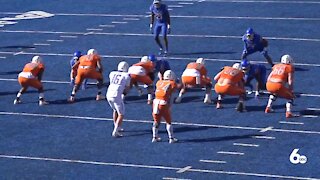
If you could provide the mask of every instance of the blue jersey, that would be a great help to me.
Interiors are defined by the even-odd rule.
[[[258,64],[250,64],[250,68],[245,74],[245,78],[244,78],[247,85],[248,82],[249,84],[251,80],[254,79],[259,80],[259,79],[263,82],[261,83],[266,83],[266,67],[264,65]]]
[[[262,37],[258,34],[254,34],[254,37],[252,41],[248,39],[246,35],[243,36],[242,39],[244,43],[244,50],[247,51],[257,50],[262,51],[264,47],[262,43]]]
[[[158,23],[167,24],[168,22],[169,16],[169,12],[167,6],[168,5],[162,4],[161,4],[159,8],[156,8],[156,7],[153,3],[150,7],[150,11],[155,15],[156,23]]]
[[[161,73],[162,75],[166,70],[170,70],[171,69],[168,61],[166,60],[161,60],[163,59],[159,60],[156,62],[155,71],[156,69],[156,71]]]

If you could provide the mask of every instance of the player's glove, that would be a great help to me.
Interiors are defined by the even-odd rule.
[[[167,27],[167,31],[169,35],[171,32],[171,27],[168,23]]]
[[[151,25],[149,26],[151,34],[153,34],[153,24],[149,24]]]

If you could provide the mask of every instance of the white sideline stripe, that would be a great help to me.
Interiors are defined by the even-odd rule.
[[[193,5],[195,3],[191,2],[180,2],[177,4],[186,5]]]
[[[95,33],[91,31],[91,32],[84,33],[83,35],[86,35],[84,36],[93,34]]]
[[[104,29],[98,28],[88,28],[85,30],[92,31],[102,31]]]
[[[64,38],[77,38],[79,36],[68,36],[62,35],[59,37]]]
[[[71,54],[55,53],[49,53],[31,52],[25,52],[22,54],[29,55],[34,55],[51,56],[55,56],[72,57],[72,55]],[[135,59],[139,59],[142,57],[140,56],[130,56],[112,55],[101,55],[101,57],[108,58],[120,58]],[[219,62],[239,62],[239,60],[237,59],[223,59],[207,58],[206,61]],[[175,57],[168,57],[168,59],[173,60],[186,60],[190,61],[191,59],[193,62],[194,58]],[[299,63],[295,63],[296,66],[303,66],[320,67],[320,64],[313,64]],[[320,97],[320,95],[307,94],[303,94],[303,93],[299,95],[305,96]],[[0,54],[13,54],[16,52],[5,51],[7,52],[0,51]],[[266,62],[264,61],[254,61],[257,63],[261,63],[266,64]]]
[[[307,110],[320,111],[320,108],[307,108]]]
[[[288,4],[320,4],[320,2],[316,1],[284,1],[266,0],[199,0],[184,0],[182,1],[191,2],[204,2],[202,1],[213,3],[217,2],[230,3],[271,3]],[[172,2],[178,2],[182,0],[167,0],[165,1]]]
[[[223,151],[219,151],[216,153],[221,154],[234,155],[243,155],[245,154],[241,152],[237,152]]]
[[[144,165],[138,164],[116,163],[112,163],[97,161],[74,160],[70,159],[50,158],[46,157],[38,157],[24,156],[8,155],[0,154],[0,158],[15,159],[32,160],[43,161],[58,162],[69,163],[88,164],[92,165],[113,166],[125,167],[140,168],[154,169],[171,170],[180,170],[180,168],[174,167],[164,166],[160,166]],[[195,169],[189,169],[188,172],[206,173],[219,174],[233,175],[246,176],[261,177],[280,178],[287,179],[308,180],[320,180],[319,178],[304,177],[279,175],[272,174],[252,173],[243,172],[227,171],[217,170]]]
[[[284,121],[280,121],[278,122],[282,124],[286,124],[299,125],[304,125],[304,123],[302,122],[298,122]]]
[[[14,56],[18,55],[23,54],[23,51],[21,51],[13,54]]]
[[[62,115],[44,114],[26,113],[6,112],[1,112],[0,110],[0,114],[5,115],[29,116],[42,117],[60,118],[79,119],[89,120],[106,121],[113,121],[113,119],[109,118],[88,117],[82,116],[74,116]],[[242,126],[222,125],[206,124],[191,123],[177,122],[176,122],[171,123],[175,125],[190,126],[204,127],[219,128],[231,129],[252,130],[260,131],[268,128],[249,127],[247,126],[244,127]],[[269,127],[268,131],[279,132],[294,133],[309,134],[313,134],[320,135],[319,131],[298,130],[290,129],[273,129]],[[140,123],[146,123],[150,124],[154,122],[147,120],[136,120],[124,119],[125,122]],[[164,123],[166,122],[161,122]]]
[[[35,43],[32,45],[39,46],[50,46],[50,44],[46,43]]]
[[[129,22],[123,21],[113,21],[110,23],[115,24],[127,24]]]
[[[0,30],[0,33],[28,33],[47,34],[62,34],[81,35],[86,35],[87,33],[80,32],[54,31],[42,31],[22,30]],[[173,37],[193,38],[223,38],[240,39],[243,37],[241,36],[236,36],[216,35],[209,35],[183,34],[177,34],[173,35],[167,35]],[[134,33],[125,33],[97,32],[90,32],[91,34],[100,35],[119,36],[141,36],[146,37],[153,36],[152,34]],[[316,42],[320,42],[320,39],[299,38],[281,37],[265,37],[266,39],[275,40],[294,41],[305,41]],[[120,22],[112,21],[113,24],[123,24],[128,22]]]
[[[137,21],[141,19],[137,18],[130,18],[127,17],[123,18],[123,20],[128,21]]]
[[[182,5],[168,5],[168,8],[181,8],[185,6]]]
[[[267,136],[252,136],[252,138],[259,139],[267,139],[271,140],[275,139],[275,137]]]
[[[301,117],[310,118],[317,118],[319,116],[313,115],[304,115]]]
[[[224,161],[210,160],[199,160],[200,162],[209,163],[223,164],[226,164],[228,162]]]
[[[252,144],[240,143],[233,143],[234,146],[238,146],[251,147],[258,147],[260,146],[256,144]]]
[[[178,178],[166,177],[161,178],[164,180],[192,180],[190,179],[184,179]]]
[[[274,128],[271,126],[268,127],[261,130],[259,131],[262,132],[266,132],[272,130]]]
[[[71,82],[66,81],[62,81],[46,80],[42,80],[42,82],[49,83],[65,84],[69,84]],[[320,97],[320,95],[312,94],[299,94],[300,96],[307,97]],[[0,78],[0,81],[17,81],[17,79],[16,79]],[[30,54],[43,55],[40,53],[24,53],[26,52],[20,54]],[[1,55],[1,51],[0,53]],[[68,56],[70,56],[69,54]],[[102,57],[104,57],[103,55]],[[208,62],[208,59],[207,60]]]
[[[45,41],[52,42],[63,42],[65,40],[55,39],[49,39]]]
[[[114,28],[116,26],[114,25],[102,24],[100,25],[99,26],[99,27],[103,27]]]
[[[261,20],[290,20],[309,21],[320,21],[320,18],[314,18],[294,17],[257,17],[237,16],[194,16],[176,15],[172,15],[171,18],[185,18],[194,19],[192,18],[201,19],[242,19]],[[65,13],[58,13],[54,15],[57,16],[83,16],[106,17],[123,17],[142,18],[149,18],[149,15],[137,15],[119,14],[92,14],[80,13],[76,14],[72,13],[71,14]],[[6,14],[10,15],[14,15],[21,14],[21,12],[0,12],[0,14],[2,14],[6,15]],[[150,12],[145,12],[148,14],[150,14]],[[189,3],[187,2],[181,2],[184,3]]]
[[[191,166],[187,166],[185,167],[180,169],[175,173],[183,173],[187,171],[193,167]]]

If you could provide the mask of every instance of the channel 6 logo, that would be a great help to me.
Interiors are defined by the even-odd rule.
[[[289,159],[292,164],[300,164],[298,163],[305,164],[307,161],[307,157],[304,155],[302,155],[298,154],[299,149],[294,149],[290,155]]]

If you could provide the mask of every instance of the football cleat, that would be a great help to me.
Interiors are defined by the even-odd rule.
[[[121,132],[113,131],[112,133],[112,137],[123,137],[123,134],[119,133]]]
[[[182,97],[179,96],[175,99],[175,103],[181,103]]]
[[[178,139],[174,138],[170,138],[169,141],[170,144],[178,142]]]
[[[275,111],[270,107],[266,107],[265,112],[266,113],[271,113]]]
[[[20,98],[19,100],[17,99],[16,99],[14,101],[14,105],[22,103],[21,102]]]
[[[290,118],[299,117],[299,115],[298,114],[294,114],[290,112],[287,111],[286,114],[286,118]]]
[[[43,100],[39,100],[39,106],[48,105],[49,103]]]
[[[153,137],[152,139],[152,143],[156,142],[160,142],[161,140],[161,138],[159,137]]]
[[[103,100],[106,98],[104,96],[100,94],[101,95],[97,95],[96,97],[96,101]]]

